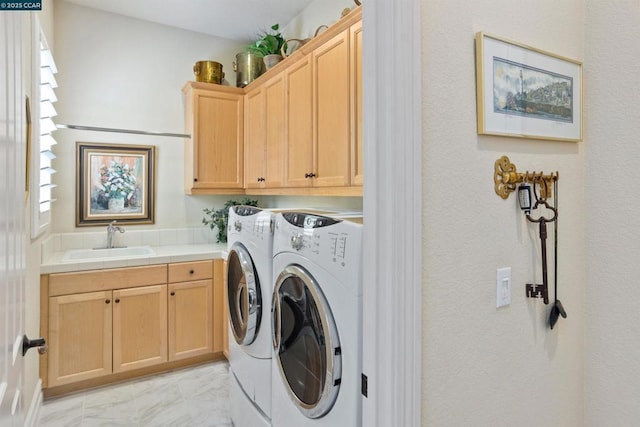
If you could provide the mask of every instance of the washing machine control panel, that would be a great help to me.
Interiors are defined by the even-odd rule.
[[[283,213],[282,215],[284,219],[292,225],[306,229],[323,227],[333,225],[342,221],[337,219],[327,217],[303,213],[289,212],[291,213]]]
[[[299,213],[281,213],[276,216],[276,220],[273,249],[274,259],[281,254],[286,257],[294,254],[304,258],[291,258],[293,262],[301,262],[305,265],[318,265],[338,277],[359,294],[362,286],[360,280],[362,268],[362,224],[340,219]]]
[[[262,209],[252,206],[242,205],[238,205],[240,206],[234,206],[233,208],[235,212],[238,216],[251,216],[256,214],[262,211]]]
[[[353,257],[359,257],[360,251],[356,249],[361,238],[361,226],[350,222],[339,219],[309,214],[292,212],[279,215],[277,220],[274,241],[274,251],[289,251],[294,250],[302,255],[316,259],[322,259],[338,267],[344,267],[353,261]]]
[[[240,241],[253,252],[264,253],[271,258],[273,239],[273,214],[267,210],[263,210],[252,206],[242,206],[232,206],[229,210],[229,217],[227,227],[227,232],[228,248],[233,242]]]

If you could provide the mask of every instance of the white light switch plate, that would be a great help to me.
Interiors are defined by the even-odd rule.
[[[497,308],[509,305],[511,302],[511,291],[510,287],[511,283],[511,267],[506,267],[497,269],[496,290],[496,306]]]

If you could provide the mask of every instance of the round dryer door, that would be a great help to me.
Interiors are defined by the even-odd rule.
[[[260,282],[252,260],[246,248],[241,243],[237,242],[230,249],[227,260],[227,286],[229,321],[236,342],[241,345],[249,345],[254,341],[259,332],[262,311]]]
[[[330,309],[322,291],[312,276],[302,267],[295,265],[289,265],[279,275],[276,281],[273,297],[273,326],[272,333],[274,349],[282,380],[293,402],[303,414],[309,418],[318,418],[324,415],[333,407],[339,391],[341,378],[341,350],[336,325]]]

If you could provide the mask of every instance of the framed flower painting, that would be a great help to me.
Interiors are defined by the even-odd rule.
[[[155,146],[124,145],[77,142],[76,147],[77,164],[76,191],[76,226],[90,226],[105,225],[115,220],[122,223],[154,224],[155,196]]]

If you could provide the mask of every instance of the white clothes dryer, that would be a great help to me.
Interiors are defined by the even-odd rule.
[[[274,213],[251,206],[232,206],[229,211],[227,231],[227,305],[229,317],[229,342],[230,394],[231,417],[236,426],[247,427],[270,426],[271,408],[271,368],[272,364],[271,325],[272,266],[273,222]]]
[[[362,422],[361,378],[362,358],[362,224],[343,219],[303,213],[289,212],[277,214],[275,223],[273,268],[274,288],[272,307],[273,363],[272,398],[272,426],[277,427],[306,427],[329,426],[360,427]]]

